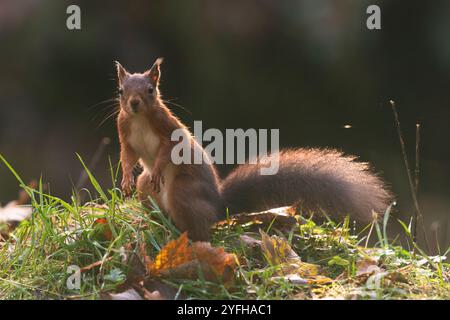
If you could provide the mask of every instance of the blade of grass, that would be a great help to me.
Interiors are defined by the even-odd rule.
[[[91,183],[95,189],[99,194],[103,201],[106,203],[108,202],[108,199],[105,193],[96,179],[92,174],[91,172],[85,164],[81,156],[77,153],[76,155],[84,168],[88,176]]]

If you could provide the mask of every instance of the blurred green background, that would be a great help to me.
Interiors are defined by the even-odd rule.
[[[279,1],[273,0],[245,1],[238,0],[214,1],[113,1],[1,0],[0,6],[0,151],[26,181],[42,176],[49,183],[52,194],[68,197],[82,170],[76,152],[89,162],[103,137],[111,137],[111,143],[93,171],[106,187],[111,184],[108,171],[108,155],[117,164],[119,149],[114,117],[101,124],[112,108],[99,103],[116,95],[114,60],[118,60],[131,71],[144,71],[158,56],[164,56],[161,89],[165,97],[189,110],[169,106],[190,127],[194,120],[202,120],[204,128],[280,128],[280,146],[330,146],[360,156],[362,160],[371,162],[390,184],[398,199],[397,216],[407,221],[414,212],[392,111],[386,101],[393,98],[397,103],[412,167],[414,158],[416,122],[422,125],[421,148],[421,169],[419,197],[434,254],[439,241],[442,250],[449,245],[450,185],[450,125],[450,1],[380,1],[340,0]],[[0,165],[0,203],[16,198],[18,184],[5,167]],[[366,7],[377,3],[381,8],[382,29],[373,31],[366,29]],[[82,29],[71,31],[66,28],[66,7],[71,4],[80,5]],[[224,175],[231,168],[223,166],[219,169]]]

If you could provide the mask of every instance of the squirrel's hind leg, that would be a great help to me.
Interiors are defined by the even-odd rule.
[[[219,209],[213,199],[209,199],[204,193],[202,189],[201,182],[193,180],[187,176],[178,176],[175,182],[169,190],[168,199],[168,213],[174,223],[181,232],[187,231],[190,239],[196,241],[206,241],[210,240],[211,234],[211,227],[218,219]]]
[[[137,188],[138,198],[144,206],[151,208],[152,204],[149,198],[153,199],[164,213],[169,215],[176,227],[182,232],[187,231],[190,239],[196,241],[207,241],[211,238],[210,229],[213,224],[218,221],[218,216],[220,210],[212,199],[209,198],[202,189],[201,182],[193,181],[189,176],[179,175],[176,178],[176,183],[166,184],[160,193],[153,192],[150,173],[144,170],[137,180]]]

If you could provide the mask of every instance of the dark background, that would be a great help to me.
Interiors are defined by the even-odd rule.
[[[450,1],[379,1],[341,0],[280,1],[272,0],[247,1],[237,0],[215,1],[100,1],[0,0],[0,151],[26,181],[43,176],[54,195],[68,197],[82,170],[76,151],[89,163],[103,137],[111,137],[111,143],[93,171],[105,187],[111,185],[107,154],[117,164],[119,149],[114,118],[102,122],[113,108],[99,103],[116,95],[114,60],[118,60],[132,72],[142,71],[150,67],[158,56],[164,56],[161,90],[165,97],[189,110],[169,106],[190,127],[194,120],[202,120],[204,128],[280,128],[280,146],[326,146],[338,148],[371,162],[390,184],[398,199],[397,216],[408,222],[413,210],[407,177],[391,109],[386,101],[393,99],[397,104],[411,164],[414,167],[415,125],[421,123],[421,169],[419,198],[425,218],[426,228],[432,243],[432,253],[437,253],[437,239],[443,252],[450,243],[449,230],[450,198],[449,138],[450,134]],[[18,183],[2,164],[0,170],[0,203],[16,198]],[[381,6],[382,30],[366,29],[366,9],[371,3]],[[66,9],[71,3],[81,6],[81,30],[70,31],[66,27]],[[231,168],[221,167],[223,175]],[[346,124],[352,125],[352,129],[343,129]]]

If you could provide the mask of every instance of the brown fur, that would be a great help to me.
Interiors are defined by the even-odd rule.
[[[392,197],[381,179],[371,172],[368,164],[354,161],[357,157],[347,156],[337,150],[329,149],[291,149],[282,151],[279,155],[280,166],[277,175],[261,175],[259,171],[260,164],[256,165],[245,164],[238,167],[228,175],[221,185],[221,193],[226,205],[230,208],[231,212],[249,212],[258,211],[270,208],[295,204],[303,213],[324,213],[331,216],[341,217],[348,215],[359,222],[366,223],[372,220],[372,211],[376,212],[379,216],[383,215]]]
[[[152,69],[143,74],[130,75],[118,64],[119,83],[123,91],[120,101],[121,109],[117,120],[121,152],[121,159],[123,175],[122,188],[128,196],[134,186],[132,171],[137,161],[141,160],[144,170],[139,177],[137,183],[137,188],[139,199],[148,204],[148,197],[153,198],[162,210],[170,216],[177,227],[182,231],[188,231],[190,238],[196,240],[207,240],[209,236],[209,228],[224,210],[219,193],[219,179],[215,167],[207,164],[189,164],[174,165],[170,160],[171,151],[174,144],[171,140],[171,134],[176,129],[183,129],[188,133],[188,129],[173,115],[160,99],[158,88],[159,75],[155,78],[148,77],[156,66],[159,70],[159,65],[155,64]],[[132,126],[138,124],[134,130],[144,128],[147,132],[138,133],[143,144],[156,145],[156,148],[143,146],[133,146]],[[132,111],[130,105],[130,99],[137,99],[141,101],[137,112]],[[145,90],[138,89],[153,84],[156,91],[150,98]],[[188,136],[191,141],[192,149],[200,147],[189,133]]]
[[[349,214],[362,222],[371,221],[372,210],[382,214],[391,198],[380,178],[370,172],[367,164],[354,161],[356,157],[346,156],[336,150],[302,149],[282,151],[280,155],[280,169],[276,175],[262,176],[259,172],[259,165],[243,165],[238,167],[221,183],[215,167],[205,162],[201,164],[173,164],[170,157],[171,151],[176,142],[171,142],[171,134],[176,129],[183,129],[191,142],[191,151],[195,149],[204,152],[187,129],[170,111],[163,103],[159,94],[159,66],[162,60],[158,59],[150,70],[141,74],[130,74],[117,62],[119,85],[122,93],[120,99],[120,111],[117,121],[121,151],[121,161],[123,174],[122,189],[126,195],[130,195],[134,186],[133,168],[139,160],[144,168],[137,181],[138,198],[147,205],[149,197],[155,200],[161,209],[170,216],[177,227],[182,231],[188,231],[189,237],[194,240],[207,240],[209,236],[209,227],[224,215],[226,206],[230,209],[230,213],[251,212],[279,206],[296,204],[302,211],[314,212],[323,210],[328,214],[344,215]]]

